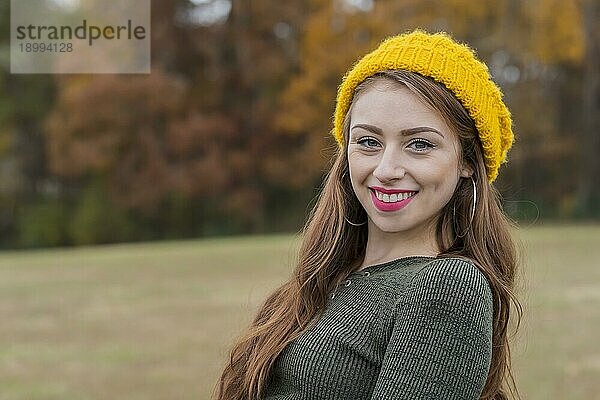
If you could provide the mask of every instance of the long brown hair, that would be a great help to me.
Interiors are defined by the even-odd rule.
[[[354,194],[349,177],[347,154],[348,135],[353,101],[345,118],[343,128],[346,145],[337,151],[326,177],[316,204],[311,211],[302,232],[302,242],[292,277],[267,297],[248,328],[236,342],[217,385],[216,400],[260,400],[271,368],[276,358],[288,343],[296,339],[325,308],[328,294],[359,266],[363,259],[367,241],[367,225],[355,226],[348,224],[344,218],[357,222],[365,221],[368,215]],[[378,73],[365,79],[355,90],[354,99],[376,80],[382,79],[406,86],[423,101],[439,112],[460,138],[462,162],[472,167],[477,191],[477,198],[474,217],[471,222],[473,202],[472,184],[470,179],[461,179],[452,198],[442,210],[437,224],[436,237],[441,252],[437,257],[458,256],[472,259],[487,278],[493,293],[494,309],[491,365],[481,399],[508,400],[508,392],[520,399],[512,373],[510,350],[507,332],[512,302],[516,307],[519,327],[522,315],[522,307],[513,291],[516,275],[520,261],[511,233],[514,223],[502,212],[499,193],[486,179],[486,172],[482,150],[474,123],[460,102],[442,85],[418,74],[401,70],[391,70]]]

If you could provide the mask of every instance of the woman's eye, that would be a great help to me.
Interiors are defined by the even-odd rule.
[[[427,141],[421,139],[417,139],[409,143],[409,147],[418,152],[422,152],[426,151],[435,147],[436,146]]]
[[[362,138],[364,139],[357,140],[357,142],[356,143],[360,145],[365,145],[366,143],[366,147],[372,147],[377,145],[378,143],[375,139],[371,138]]]

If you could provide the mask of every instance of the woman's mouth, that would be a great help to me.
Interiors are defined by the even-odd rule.
[[[403,208],[409,204],[412,200],[414,196],[418,193],[417,191],[409,192],[404,192],[393,194],[385,194],[380,192],[373,189],[369,189],[371,194],[372,201],[376,208],[382,211],[395,211]]]

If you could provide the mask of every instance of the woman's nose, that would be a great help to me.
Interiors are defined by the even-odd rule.
[[[385,182],[402,178],[405,174],[405,170],[402,164],[402,158],[400,152],[389,147],[384,150],[377,166],[373,171],[373,175],[382,182]]]

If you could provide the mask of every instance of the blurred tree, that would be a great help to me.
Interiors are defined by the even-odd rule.
[[[184,83],[155,69],[148,77],[130,77],[114,75],[101,76],[94,79],[75,77],[60,78],[58,100],[47,121],[46,128],[50,171],[58,176],[71,179],[82,178],[84,182],[91,177],[103,177],[115,200],[126,208],[137,208],[148,213],[156,210],[162,197],[169,188],[165,140],[166,125],[182,112],[185,92]]]
[[[577,204],[577,210],[578,216],[600,218],[600,163],[598,155],[600,154],[600,128],[598,123],[600,107],[599,101],[600,91],[600,27],[598,23],[600,19],[600,8],[596,0],[582,0],[583,26],[585,41],[585,50],[582,68],[583,88],[583,99],[582,104],[583,120],[581,148],[582,153],[578,185]]]
[[[67,205],[59,199],[42,199],[21,205],[17,209],[15,218],[18,228],[16,238],[19,247],[33,248],[38,247],[65,245],[69,240],[69,234],[67,231],[67,223],[69,214]]]
[[[278,154],[283,147],[277,147],[277,136],[269,127],[278,92],[297,63],[298,56],[295,50],[294,26],[301,23],[301,4],[273,6],[271,2],[233,3],[226,22],[205,24],[197,10],[211,3],[173,2],[153,2],[153,40],[152,45],[153,67],[151,76],[122,77],[110,76],[95,77],[75,76],[57,78],[59,89],[58,101],[46,124],[51,171],[64,179],[77,180],[80,187],[88,178],[101,176],[114,200],[123,207],[140,211],[146,216],[167,212],[164,208],[175,191],[185,198],[213,204],[213,211],[201,213],[204,225],[211,214],[238,219],[241,225],[237,229],[256,230],[265,224],[265,209],[280,197],[276,186],[269,188],[269,179],[264,177],[264,155]],[[214,223],[223,224],[215,218]]]
[[[132,241],[138,238],[140,234],[137,230],[136,223],[130,214],[122,209],[111,206],[110,201],[106,198],[106,192],[101,182],[92,180],[78,198],[74,210],[73,214],[66,229],[74,245],[86,245],[93,244]]]
[[[598,97],[597,75],[597,27],[594,35],[589,20],[598,20],[596,2],[585,0],[556,1],[552,0],[540,0],[521,4],[522,12],[526,17],[527,24],[519,27],[519,36],[529,39],[523,42],[527,44],[516,56],[522,75],[513,89],[520,97],[538,93],[540,98],[534,102],[527,98],[522,104],[522,119],[529,118],[530,122],[521,125],[525,131],[523,149],[527,149],[527,159],[522,163],[525,185],[529,189],[531,198],[537,198],[548,212],[562,217],[580,215],[589,217],[599,210],[592,200],[594,196],[598,199],[598,168],[594,156],[590,157],[591,152],[595,153],[600,150],[596,131],[593,127],[597,122],[597,105],[588,100]],[[596,72],[591,72],[595,64]]]
[[[0,243],[5,246],[16,246],[19,227],[18,208],[29,203],[42,204],[46,201],[55,202],[56,198],[52,189],[52,181],[46,169],[46,158],[43,138],[40,125],[43,118],[50,108],[54,95],[54,84],[48,75],[23,75],[10,73],[10,0],[0,0],[0,170]],[[40,210],[49,210],[53,207],[41,207]]]

